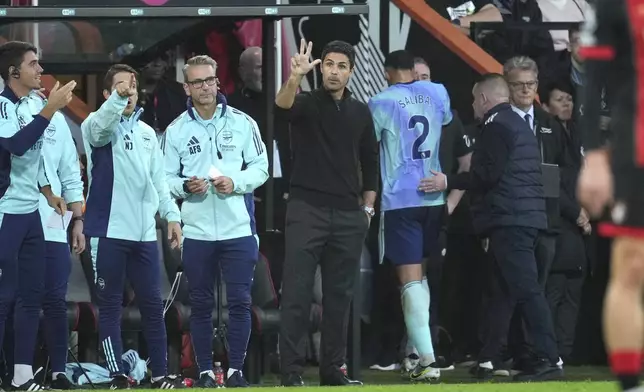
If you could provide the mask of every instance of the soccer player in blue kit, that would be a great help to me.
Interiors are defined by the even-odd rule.
[[[425,193],[419,190],[421,180],[441,171],[438,152],[442,127],[450,123],[452,118],[448,93],[443,85],[427,81],[414,81],[414,57],[407,51],[401,50],[390,53],[385,60],[386,77],[390,86],[369,101],[375,128],[376,136],[380,143],[382,190],[380,241],[380,256],[395,264],[400,285],[403,311],[408,337],[419,352],[420,359],[419,364],[410,374],[411,380],[434,380],[440,378],[440,370],[430,366],[435,360],[429,325],[430,292],[423,271],[423,259],[429,255],[429,250],[438,245],[438,240],[444,217],[446,200],[443,193]]]
[[[160,287],[161,281],[155,213],[168,221],[168,237],[172,247],[178,247],[182,236],[179,211],[169,192],[164,173],[162,152],[158,145],[156,133],[151,127],[139,120],[143,110],[136,106],[138,96],[135,70],[128,65],[116,64],[105,75],[103,96],[106,100],[97,111],[91,113],[81,125],[87,158],[89,185],[84,232],[90,239],[90,251],[93,263],[99,310],[99,336],[112,379],[110,389],[128,389],[130,384],[124,372],[122,361],[121,320],[123,295],[126,276],[132,285],[141,314],[144,334],[150,358],[152,389],[173,389],[184,387],[177,377],[167,375],[167,341]]]
[[[268,161],[265,147],[257,125],[247,114],[227,105],[223,95],[217,93],[216,62],[208,56],[196,56],[188,60],[183,70],[185,79],[184,89],[190,97],[188,109],[169,126],[166,135],[165,161],[166,177],[173,196],[184,200],[181,211],[185,234],[182,256],[184,271],[188,280],[191,309],[190,321],[193,344],[200,375],[194,387],[201,388],[215,387],[212,358],[212,315],[215,305],[214,288],[221,269],[221,279],[225,283],[229,317],[227,332],[229,364],[226,387],[248,387],[242,371],[251,329],[251,290],[255,267],[259,254],[254,217],[253,192],[268,179]]]
[[[48,102],[43,109],[33,115],[26,115],[18,110],[19,103],[34,90],[41,88],[40,76],[43,70],[39,63],[36,47],[28,43],[13,41],[0,45],[0,76],[5,80],[5,87],[0,96],[0,347],[2,347],[6,320],[9,312],[14,308],[14,327],[15,333],[13,390],[38,391],[44,388],[34,381],[32,365],[39,324],[39,317],[43,300],[46,265],[44,234],[38,209],[40,193],[45,196],[49,205],[59,214],[64,214],[66,208],[64,200],[54,195],[47,177],[41,153],[43,144],[42,136],[56,112],[66,106],[71,100],[75,82],[71,82],[62,87],[57,83],[51,91]]]

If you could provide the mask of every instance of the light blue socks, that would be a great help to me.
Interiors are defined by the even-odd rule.
[[[404,317],[408,338],[418,351],[420,358],[420,362],[421,366],[427,366],[435,361],[434,353],[429,326],[429,310],[430,300],[429,291],[426,280],[411,282],[402,287],[401,294],[401,298]]]

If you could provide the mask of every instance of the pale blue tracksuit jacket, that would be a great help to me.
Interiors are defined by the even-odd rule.
[[[185,238],[197,240],[216,241],[240,238],[256,234],[252,193],[268,179],[268,162],[265,145],[262,140],[256,122],[246,114],[226,104],[222,96],[218,95],[218,105],[212,120],[203,120],[189,102],[187,110],[183,113],[167,128],[165,148],[165,166],[167,182],[174,197],[184,199],[181,210],[181,216],[184,224],[183,231]],[[182,186],[186,180],[193,176],[204,179],[208,178],[211,167],[216,167],[222,175],[232,178],[234,190],[229,196],[217,193],[211,185],[205,195],[187,194]]]
[[[135,241],[157,241],[155,214],[158,210],[162,218],[172,222],[180,222],[180,217],[178,207],[170,195],[165,179],[162,152],[158,146],[156,134],[151,127],[138,120],[143,110],[139,109],[129,117],[122,116],[129,99],[121,97],[114,91],[102,106],[95,112],[91,113],[81,126],[85,149],[87,154],[87,165],[89,184],[84,228],[87,236],[95,238],[108,238]]]
[[[53,194],[62,196],[67,204],[83,201],[83,186],[76,147],[69,127],[63,114],[59,112],[53,116],[42,137],[43,144],[41,153],[42,153],[45,169]],[[62,229],[48,227],[47,223],[54,212],[43,195],[40,195],[39,209],[46,241],[67,243],[68,239],[67,232]],[[35,92],[20,101],[18,113],[26,118],[36,116],[47,103]]]
[[[43,145],[42,136],[45,130],[50,124],[49,120],[39,115],[32,116],[26,113],[18,113],[19,106],[27,97],[20,99],[7,85],[0,95],[0,223],[4,214],[29,214],[39,209],[40,187],[48,185],[49,181],[46,174],[41,151]]]

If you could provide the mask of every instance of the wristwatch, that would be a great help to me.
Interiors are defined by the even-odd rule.
[[[461,20],[458,18],[453,20],[450,22],[456,26],[461,26]]]
[[[75,216],[77,217],[73,217],[72,216],[71,223],[75,223],[77,221],[84,221],[84,217],[82,216]]]
[[[363,206],[362,207],[363,211],[369,215],[369,217],[371,217],[375,216],[375,209],[366,205],[365,205]]]

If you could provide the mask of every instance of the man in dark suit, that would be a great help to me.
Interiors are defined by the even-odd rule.
[[[493,371],[492,361],[496,360],[502,344],[507,335],[512,312],[517,305],[521,307],[529,326],[539,360],[530,369],[516,376],[518,381],[551,379],[561,376],[562,370],[556,366],[558,355],[550,313],[543,289],[539,283],[534,251],[539,230],[546,229],[545,201],[540,168],[541,160],[536,140],[525,121],[513,111],[509,103],[509,88],[502,75],[488,74],[473,89],[475,115],[483,121],[483,127],[473,152],[470,172],[446,177],[450,188],[469,190],[474,230],[486,241],[491,262],[490,271],[493,275],[489,282],[495,285],[494,295],[487,301],[482,328],[486,332],[484,344],[479,356],[477,372],[491,375]],[[444,174],[437,173],[435,177],[421,184],[420,191],[433,192],[444,179]]]

